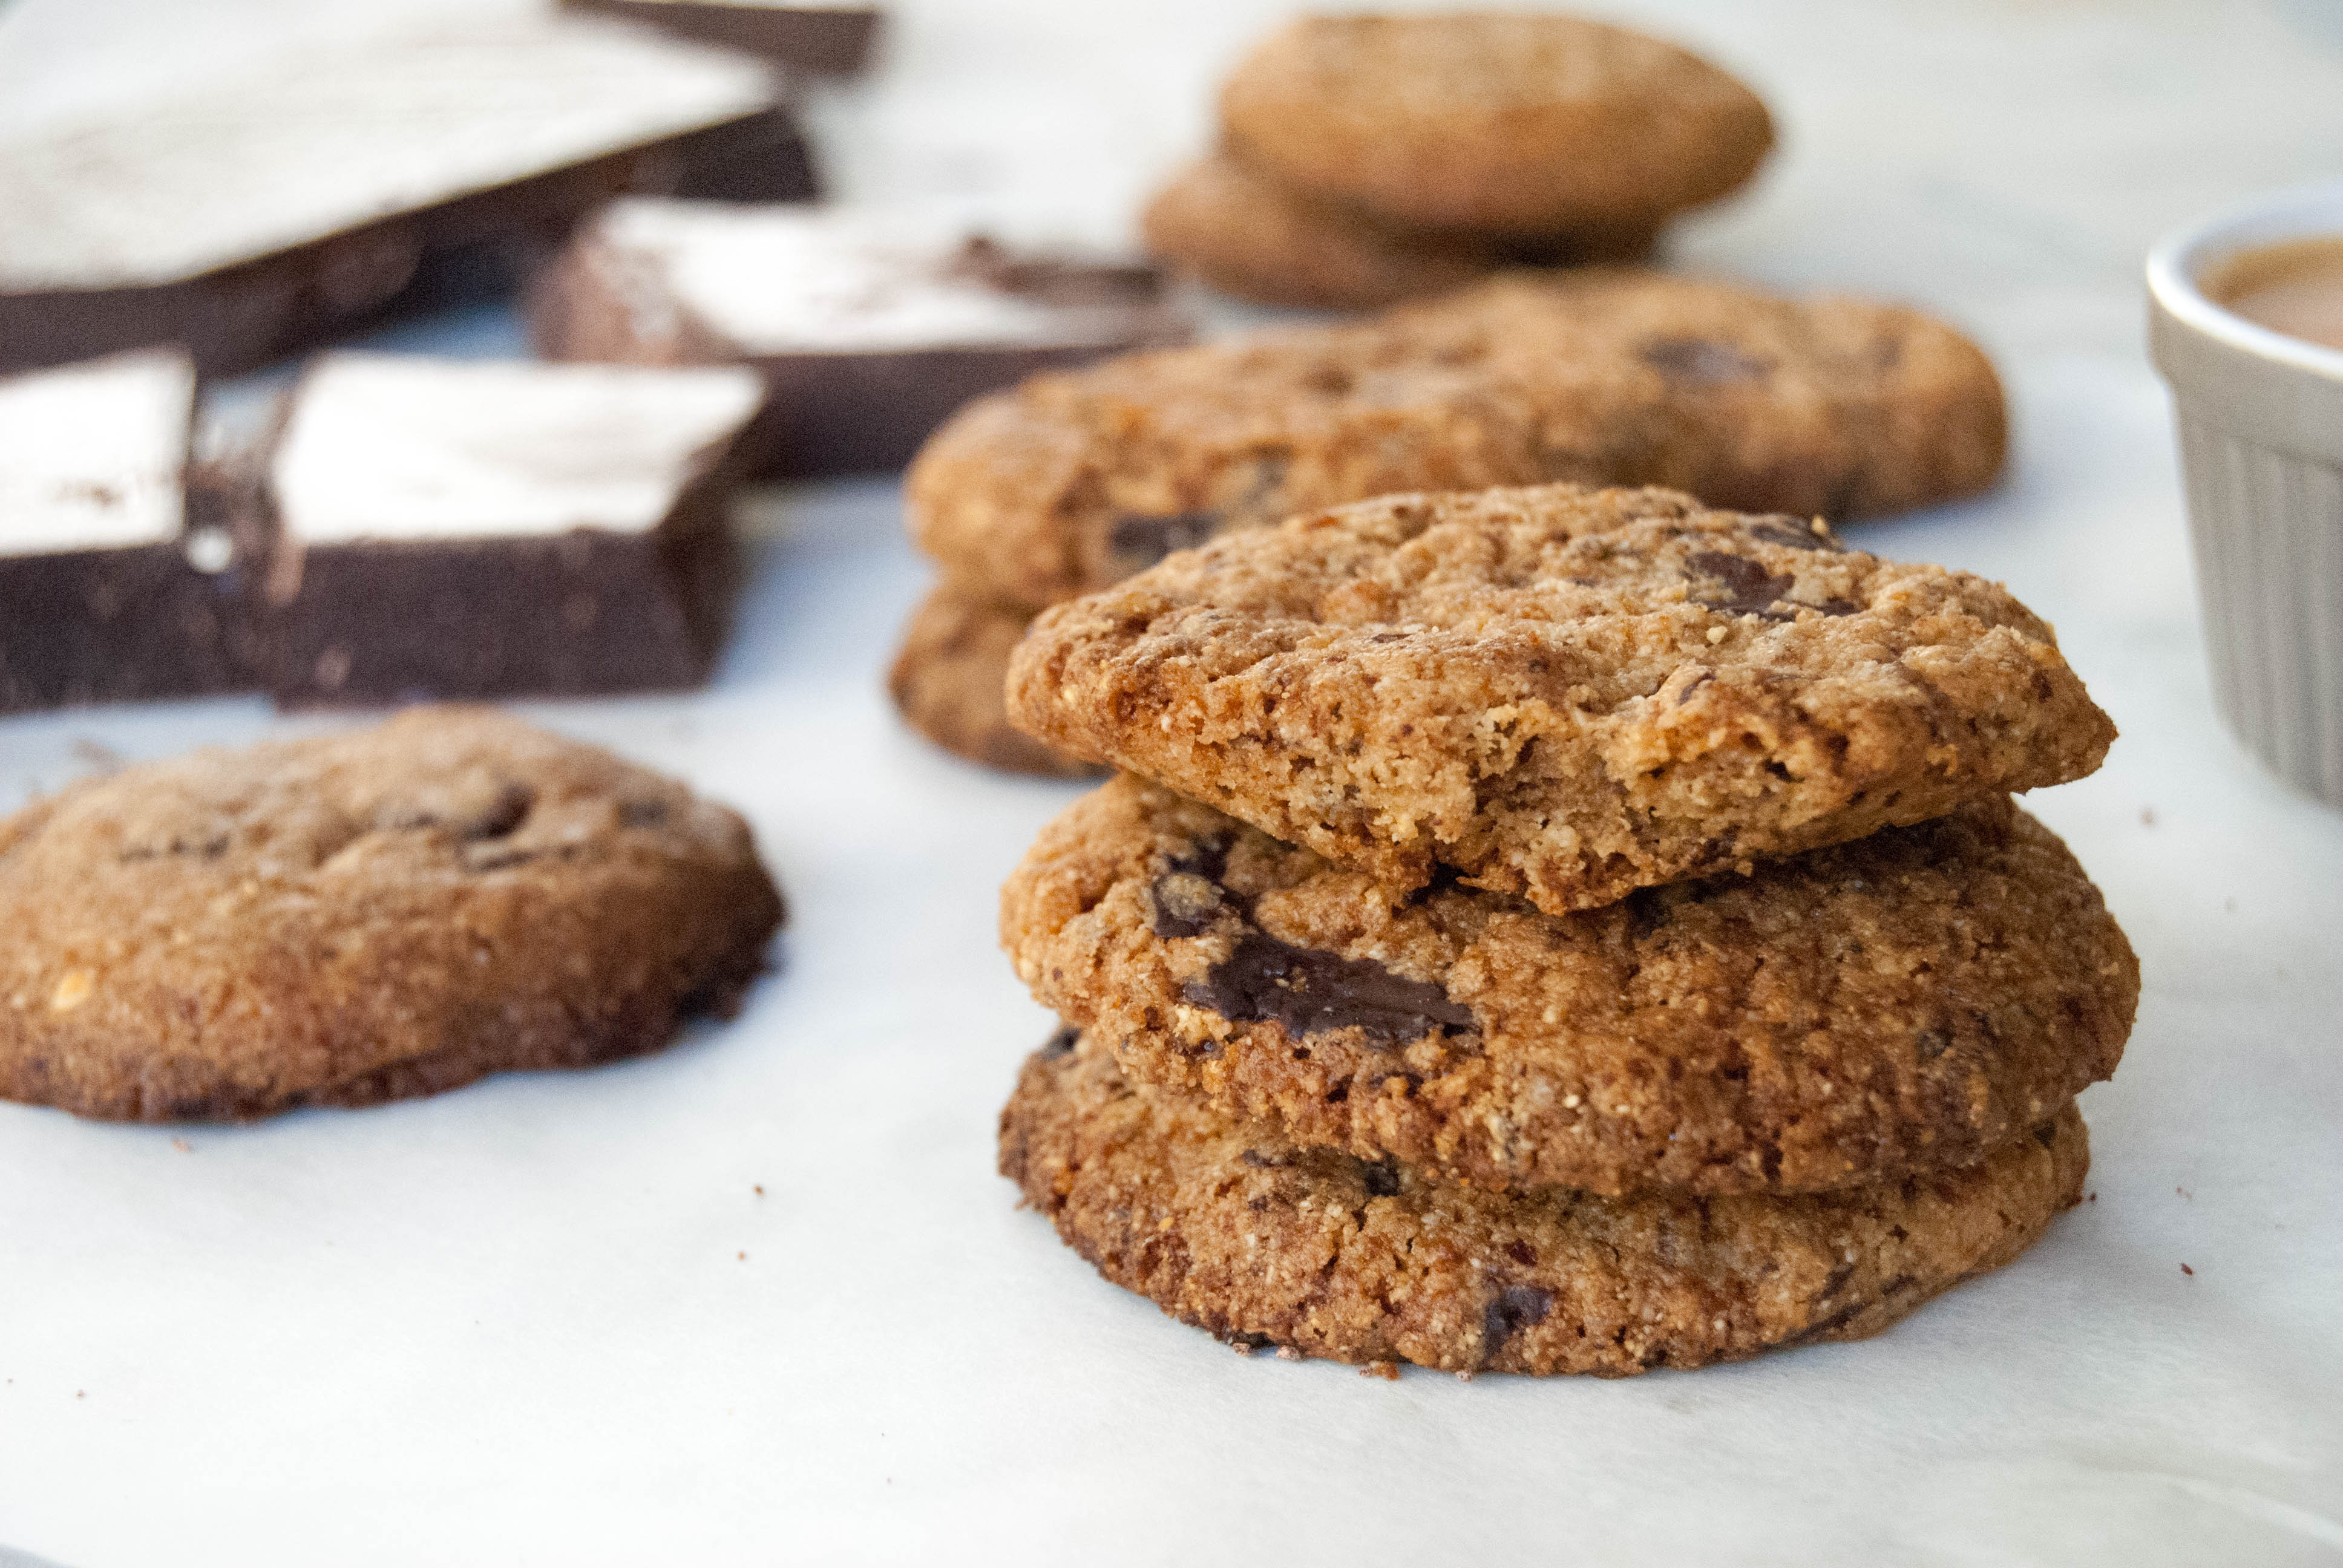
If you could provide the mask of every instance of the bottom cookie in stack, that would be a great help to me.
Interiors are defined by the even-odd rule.
[[[1395,890],[1157,786],[1124,776],[1077,802],[1044,830],[1002,890],[1003,942],[1035,997],[1077,1025],[1030,1064],[1002,1122],[1002,1168],[1108,1277],[1223,1335],[1349,1361],[1412,1361],[1443,1369],[1619,1373],[1742,1357],[1774,1345],[1873,1333],[1953,1282],[2010,1260],[2078,1197],[2088,1154],[2074,1097],[2116,1068],[2137,1007],[2137,965],[2097,890],[2057,839],[2001,796],[1936,819],[1564,916],[1452,879]]]
[[[1107,1279],[1152,1299],[1170,1314],[1235,1342],[1360,1363],[1405,1361],[1445,1371],[1620,1375],[1745,1358],[1772,1347],[1873,1335],[1958,1281],[2010,1261],[2080,1198],[2088,1159],[2087,1130],[2072,1104],[1969,1167],[1824,1193],[1703,1197],[1666,1191],[1608,1200],[1558,1188],[1516,1195],[1429,1179],[1410,1166],[1308,1147],[1127,1082],[1101,1042],[1067,1031],[1029,1060],[1001,1121],[1001,1170]]]

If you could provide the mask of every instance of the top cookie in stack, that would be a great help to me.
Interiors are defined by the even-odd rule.
[[[1735,78],[1680,47],[1625,29],[1566,15],[1490,13],[1414,16],[1308,16],[1267,37],[1241,63],[1222,89],[1220,148],[1178,175],[1152,201],[1143,224],[1151,249],[1221,290],[1265,303],[1359,309],[1447,288],[1506,264],[1637,260],[1674,214],[1725,196],[1748,180],[1774,141],[1764,102]]]
[[[2115,734],[2038,618],[1995,583],[1843,549],[1821,524],[1710,510],[1677,492],[1553,487],[1383,498],[1219,540],[1039,618],[1011,662],[1011,717],[1049,745],[1130,771],[1049,827],[1003,890],[1002,935],[1022,980],[1076,1030],[1030,1063],[1003,1119],[1002,1167],[1108,1276],[1229,1337],[1342,1359],[1531,1372],[1627,1372],[1875,1332],[1943,1288],[2012,1259],[2080,1195],[2088,1149],[2074,1097],[2117,1066],[2138,997],[2137,961],[2082,868],[2008,796],[2091,772]]]

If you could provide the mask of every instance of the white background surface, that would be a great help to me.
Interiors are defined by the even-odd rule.
[[[2001,577],[2046,616],[2125,737],[2095,779],[2030,799],[2100,879],[2141,956],[2147,990],[2121,1074],[2087,1095],[2097,1195],[2011,1269],[1952,1293],[1879,1340],[1626,1382],[1361,1378],[1346,1367],[1242,1358],[1098,1281],[991,1172],[993,1117],[1021,1057],[1048,1029],[993,947],[993,890],[1025,842],[1075,791],[965,769],[897,729],[878,676],[922,578],[884,482],[799,491],[769,508],[740,636],[711,691],[683,699],[528,707],[529,715],[675,771],[748,812],[794,907],[779,968],[740,1017],[657,1058],[587,1074],[496,1080],[434,1101],[231,1128],[114,1128],[0,1108],[0,1542],[70,1564],[905,1562],[2336,1563],[2343,1552],[2343,820],[2264,777],[2216,725],[2200,654],[2163,396],[2139,354],[2137,260],[2154,234],[2238,194],[2335,172],[2343,159],[2343,6],[2127,0],[1679,4],[1614,7],[1702,44],[1761,85],[1782,116],[1785,146],[1753,195],[1684,235],[1680,259],[1773,283],[1848,286],[1925,302],[1978,331],[2009,375],[2018,439],[2008,483],[1986,501],[1861,530],[1863,546]],[[1208,83],[1272,5],[934,0],[898,6],[881,74],[817,106],[824,154],[849,195],[954,205],[1012,229],[1114,237],[1150,177],[1203,135]],[[22,0],[0,17],[0,122],[84,108],[287,31],[382,25],[386,12],[273,0]],[[101,747],[132,759],[301,728],[236,699],[0,721],[0,804],[90,770]],[[477,317],[437,340],[503,341]]]

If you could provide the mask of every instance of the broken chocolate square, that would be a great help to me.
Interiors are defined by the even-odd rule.
[[[220,692],[249,684],[236,658],[236,552],[225,528],[190,526],[182,479],[188,458],[196,375],[186,355],[149,350],[0,380],[0,711]]]
[[[429,359],[348,353],[321,357],[298,384],[267,467],[266,495],[277,534],[261,595],[268,687],[286,706],[674,689],[703,681],[721,645],[735,575],[727,509],[735,475],[729,455],[762,396],[758,377],[739,368],[669,369]]]
[[[184,344],[206,375],[256,367],[397,306],[445,304],[450,285],[496,272],[515,276],[530,256],[557,247],[578,216],[618,191],[658,190],[779,199],[812,195],[810,166],[789,121],[785,85],[760,62],[592,20],[548,19],[463,27],[280,55],[269,63],[99,120],[31,125],[0,139],[0,370],[57,364],[164,341]]]
[[[915,224],[865,213],[631,199],[616,202],[587,225],[530,291],[531,335],[548,357],[648,364],[740,363],[757,367],[770,387],[769,405],[744,445],[755,472],[795,476],[880,471],[902,467],[935,427],[966,400],[1034,373],[1128,350],[1189,341],[1194,327],[1151,267],[1011,251],[986,239],[946,237]]]

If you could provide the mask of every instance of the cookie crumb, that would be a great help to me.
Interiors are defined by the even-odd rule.
[[[2143,826],[2151,827],[2155,826],[2157,822],[2157,817],[2153,808],[2143,807],[2140,813],[2140,819]]]
[[[2182,1272],[2187,1276],[2194,1277],[2194,1271],[2188,1264],[2182,1262],[2179,1266]]]
[[[96,978],[93,970],[85,968],[69,970],[61,977],[52,993],[49,1003],[50,1011],[64,1012],[75,1009],[87,1000],[94,990]]]
[[[1296,1347],[1290,1345],[1280,1345],[1275,1352],[1280,1361],[1297,1362],[1304,1359],[1302,1352]]]
[[[736,1253],[737,1261],[745,1261],[746,1256],[745,1251],[741,1251]]]
[[[757,1184],[752,1187],[752,1191],[754,1194],[760,1197],[764,1195],[765,1191],[761,1184]]]
[[[1396,1363],[1391,1361],[1373,1361],[1362,1367],[1360,1375],[1392,1382],[1399,1381],[1399,1371]]]
[[[170,1141],[171,1147],[176,1151],[184,1153],[192,1152],[192,1146],[185,1138],[175,1136]]]

